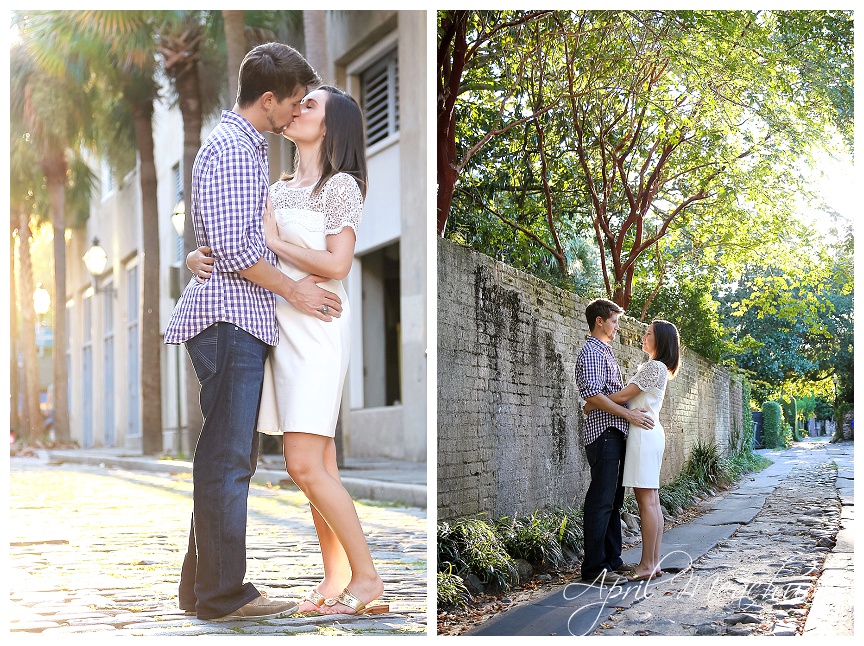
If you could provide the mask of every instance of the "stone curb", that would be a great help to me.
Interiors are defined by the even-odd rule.
[[[174,460],[162,460],[155,458],[139,457],[125,457],[61,450],[37,451],[41,459],[52,462],[63,462],[121,468],[133,471],[144,471],[164,473],[192,473],[192,463],[188,461]],[[365,478],[342,477],[343,486],[354,498],[393,503],[427,509],[427,489],[425,485],[392,482]],[[277,483],[281,481],[291,481],[286,472],[259,467],[251,480],[257,484]]]

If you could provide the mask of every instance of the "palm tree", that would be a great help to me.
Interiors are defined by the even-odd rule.
[[[37,427],[39,407],[38,384],[35,388],[38,372],[34,326],[30,307],[33,291],[30,255],[29,216],[34,187],[42,182],[33,145],[27,140],[19,114],[12,110],[10,146],[10,221],[13,241],[10,246],[11,316],[12,341],[10,345],[13,406],[12,404],[13,422],[11,428],[17,431],[18,437],[30,441],[37,439],[42,429]],[[19,278],[16,286],[15,255],[14,239],[19,239]],[[18,357],[19,352],[23,361],[24,373],[19,381]],[[19,417],[19,395],[23,400]],[[21,313],[20,329],[16,329],[19,322],[18,311]]]
[[[67,333],[64,307],[66,300],[66,186],[68,169],[67,156],[71,149],[78,149],[91,140],[92,124],[87,86],[72,82],[66,77],[54,78],[39,67],[39,51],[30,47],[31,41],[25,38],[13,51],[10,83],[11,109],[15,119],[20,118],[35,148],[39,168],[44,175],[49,197],[51,218],[54,231],[54,289],[56,313],[54,319],[54,427],[57,440],[64,441],[70,439],[68,407],[68,373],[66,361]],[[29,17],[18,24],[23,35],[30,29]]]
[[[306,59],[322,78],[327,78],[331,75],[330,71],[329,58],[327,53],[326,22],[327,11],[319,10],[303,10],[303,17],[304,53]]]
[[[160,262],[158,190],[153,137],[154,102],[158,97],[158,86],[155,80],[155,38],[160,22],[159,17],[145,11],[96,11],[75,13],[80,42],[85,43],[88,62],[102,80],[104,101],[100,115],[102,122],[103,144],[113,167],[122,167],[127,162],[121,153],[132,145],[138,154],[138,172],[141,195],[140,310],[140,375],[141,393],[142,453],[146,455],[160,454],[162,450],[162,424],[161,367],[162,345],[160,318]]]
[[[23,398],[22,430],[28,442],[39,440],[43,432],[42,417],[39,404],[38,366],[33,303],[34,289],[30,251],[31,233],[30,225],[34,183],[41,183],[42,177],[34,177],[38,172],[31,145],[26,140],[19,123],[13,123],[10,151],[14,151],[12,157],[17,163],[10,164],[10,212],[13,225],[17,232],[18,246],[19,271],[17,307],[12,307],[13,316],[16,309],[21,313],[21,325],[18,338],[24,368],[23,381],[20,385]],[[14,258],[14,244],[10,255]]]
[[[224,28],[227,57],[227,66],[228,96],[229,101],[236,98],[238,90],[238,80],[240,65],[247,51],[244,18],[244,11],[222,10],[222,16]]]
[[[178,99],[178,103],[183,120],[183,155],[182,159],[183,195],[187,202],[187,214],[191,213],[187,197],[191,195],[192,171],[195,157],[201,144],[201,132],[203,121],[203,114],[199,66],[202,41],[204,37],[204,17],[200,11],[170,11],[160,30],[158,50],[164,70],[171,80]],[[188,356],[185,365],[186,401],[188,433],[190,446],[195,447],[203,422],[200,410],[198,380]],[[197,247],[191,217],[186,216],[184,231],[184,253],[188,253]]]
[[[89,11],[84,12],[38,12],[29,16],[30,24],[28,34],[41,56],[42,65],[53,75],[90,85],[94,115],[100,127],[100,147],[114,169],[128,170],[134,163],[134,150],[138,152],[139,174],[142,204],[142,246],[139,262],[141,267],[140,302],[140,371],[141,377],[142,453],[155,454],[162,451],[161,342],[159,295],[159,225],[156,175],[152,131],[153,102],[159,95],[155,80],[154,35],[157,23],[151,11]]]

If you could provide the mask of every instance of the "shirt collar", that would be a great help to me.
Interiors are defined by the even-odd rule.
[[[247,119],[232,111],[228,110],[224,110],[221,117],[221,121],[232,124],[239,129],[251,139],[257,147],[267,148],[267,141],[263,134],[256,130]]]
[[[602,341],[598,338],[591,335],[587,335],[586,342],[594,344],[605,351],[610,351],[611,349],[610,345]]]

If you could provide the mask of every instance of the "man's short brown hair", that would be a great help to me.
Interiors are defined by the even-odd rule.
[[[319,76],[298,51],[283,43],[269,42],[257,46],[247,53],[241,64],[239,73],[237,103],[240,108],[247,107],[267,91],[273,92],[277,101],[282,101],[296,92],[298,87],[308,88],[322,84]]]
[[[609,319],[613,313],[623,313],[624,311],[621,307],[612,301],[600,298],[590,302],[586,308],[585,313],[587,322],[589,326],[589,330],[593,331],[596,320],[598,316],[605,321]]]

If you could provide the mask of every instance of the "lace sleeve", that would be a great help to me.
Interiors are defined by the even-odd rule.
[[[327,181],[323,189],[323,195],[325,222],[325,235],[337,235],[347,226],[352,228],[356,233],[362,217],[363,205],[363,199],[359,186],[353,177],[345,173],[338,173]]]
[[[650,388],[655,387],[662,390],[665,386],[667,373],[666,366],[660,362],[652,360],[642,365],[634,376],[627,382],[636,384],[643,392]]]

